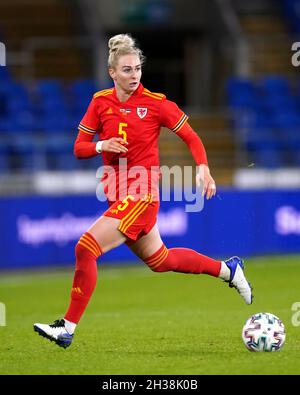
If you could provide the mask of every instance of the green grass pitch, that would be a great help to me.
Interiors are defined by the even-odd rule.
[[[246,275],[253,284],[255,297],[253,305],[247,306],[236,291],[220,280],[204,275],[191,275],[175,273],[154,273],[142,265],[110,267],[108,262],[99,267],[98,285],[86,312],[76,332],[72,346],[66,350],[37,335],[32,328],[34,322],[50,322],[62,316],[68,304],[73,273],[69,270],[20,274],[0,274],[0,301],[6,305],[6,326],[0,326],[0,374],[7,374],[191,374],[300,374],[300,326],[292,326],[292,304],[300,301],[300,257],[285,256],[250,259],[246,261]],[[286,343],[279,352],[267,353],[250,353],[241,341],[241,330],[246,319],[253,314],[262,311],[274,313],[284,321],[287,333]]]

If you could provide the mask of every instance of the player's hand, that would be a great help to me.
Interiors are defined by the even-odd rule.
[[[202,196],[206,196],[207,200],[213,197],[216,193],[216,184],[210,173],[209,167],[207,165],[203,164],[198,166],[196,177],[196,183],[198,187],[202,187],[203,188],[202,192]]]
[[[102,146],[102,152],[122,153],[125,153],[129,150],[124,146],[128,144],[124,139],[116,137],[114,137],[107,140],[104,140]]]

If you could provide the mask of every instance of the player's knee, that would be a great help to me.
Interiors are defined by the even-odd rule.
[[[96,241],[92,236],[87,233],[86,233],[82,235],[75,247],[75,255],[77,260],[81,260],[86,258],[88,256],[93,256],[97,259],[103,253],[100,247]]]

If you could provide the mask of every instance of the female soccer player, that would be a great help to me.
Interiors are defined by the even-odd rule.
[[[188,117],[175,103],[167,99],[165,95],[151,92],[140,83],[144,58],[132,37],[126,34],[120,34],[111,38],[108,43],[109,48],[108,71],[114,82],[114,88],[101,91],[95,94],[79,126],[79,131],[74,147],[74,152],[77,158],[89,158],[99,155],[103,155],[103,163],[110,167],[103,179],[110,207],[80,238],[75,249],[76,265],[69,307],[63,319],[56,320],[53,324],[34,324],[34,330],[64,348],[71,345],[76,326],[85,310],[96,285],[97,275],[97,259],[108,251],[124,243],[155,272],[166,272],[171,271],[198,274],[202,273],[217,277],[229,283],[229,287],[235,287],[247,304],[252,304],[252,288],[244,276],[242,260],[236,256],[224,261],[218,261],[187,248],[167,248],[161,239],[157,224],[157,215],[159,206],[157,185],[159,160],[158,155],[158,139],[161,126],[167,127],[179,136],[188,146],[198,167],[198,175],[203,183],[203,193],[208,200],[216,194],[216,186],[209,169],[205,149],[201,140],[187,122]],[[139,187],[135,188],[137,179],[129,173],[137,165],[144,176],[139,178]],[[100,140],[94,143],[93,139],[98,133]]]

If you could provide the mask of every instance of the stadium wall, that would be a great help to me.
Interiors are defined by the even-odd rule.
[[[185,212],[185,202],[161,202],[159,225],[163,240],[168,247],[181,246],[192,248],[213,257],[225,258],[234,255],[247,256],[271,254],[300,253],[300,190],[290,191],[241,191],[230,189],[223,189],[218,191],[217,197],[205,203],[202,212],[190,213]],[[0,261],[0,269],[10,269],[62,265],[74,263],[74,247],[80,236],[106,209],[106,203],[99,202],[94,195],[72,195],[68,196],[33,196],[0,198],[0,246],[1,250]],[[106,254],[102,260],[119,263],[138,260],[125,245]]]

